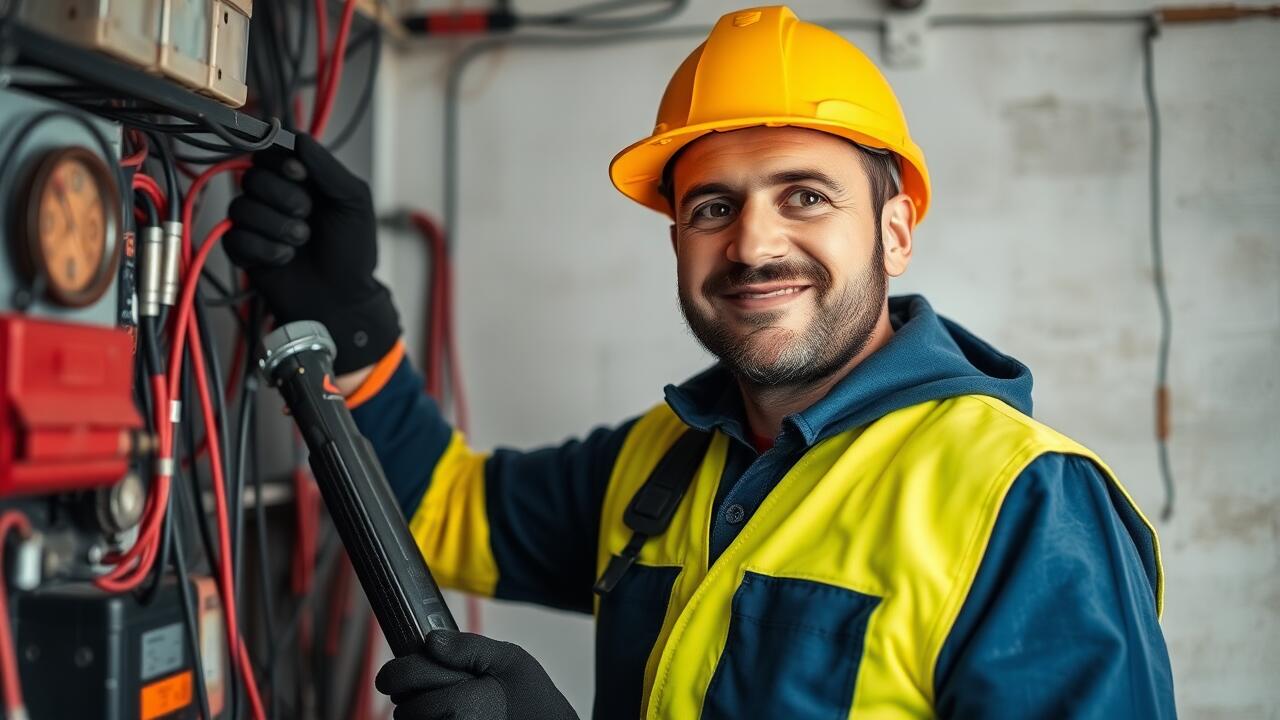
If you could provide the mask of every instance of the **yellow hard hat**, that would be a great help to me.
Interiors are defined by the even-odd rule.
[[[745,9],[722,16],[704,43],[694,50],[677,69],[664,92],[653,134],[621,151],[610,165],[611,181],[625,196],[671,217],[673,210],[658,189],[665,166],[680,149],[707,133],[757,126],[794,126],[827,132],[868,147],[889,150],[899,156],[903,191],[914,201],[918,223],[928,210],[930,187],[923,151],[910,139],[904,114],[888,82],[865,54],[842,37],[822,27],[801,21],[787,6]]]

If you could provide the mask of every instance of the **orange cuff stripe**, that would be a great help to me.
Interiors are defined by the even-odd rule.
[[[349,409],[354,409],[366,402],[383,389],[398,367],[405,353],[405,347],[403,339],[399,339],[390,351],[379,360],[370,373],[358,388],[346,398],[346,404]]]

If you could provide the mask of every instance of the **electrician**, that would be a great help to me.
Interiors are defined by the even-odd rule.
[[[359,426],[373,443],[427,561],[441,584],[479,594],[596,614],[596,718],[717,718],[1174,716],[1171,671],[1158,619],[1163,584],[1156,535],[1110,469],[1090,450],[1030,418],[1032,379],[1028,368],[938,314],[922,296],[886,297],[887,281],[906,272],[931,197],[926,166],[890,87],[865,54],[831,31],[800,21],[784,6],[728,13],[676,71],[662,99],[654,134],[620,152],[610,177],[623,195],[670,216],[679,298],[690,328],[720,362],[681,385],[667,387],[665,401],[623,425],[543,450],[477,452],[446,423],[405,356],[395,309],[386,288],[375,281],[375,220],[368,188],[307,137],[299,137],[294,157],[261,154],[233,205],[226,247],[282,322],[308,318],[327,323],[338,345],[337,371]],[[426,653],[390,661],[376,679],[402,718],[471,717],[568,718],[574,713],[534,659],[518,647],[466,633],[432,633]],[[662,460],[688,454],[689,488],[664,529],[636,537],[624,520],[625,509]]]

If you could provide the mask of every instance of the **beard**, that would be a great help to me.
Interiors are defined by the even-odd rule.
[[[689,328],[700,343],[742,381],[761,387],[799,387],[815,384],[834,374],[869,344],[886,298],[887,278],[883,269],[883,247],[876,241],[872,261],[864,274],[835,289],[830,273],[812,258],[797,258],[754,267],[737,264],[708,278],[700,290],[704,298],[717,298],[735,288],[754,283],[800,280],[810,285],[815,306],[812,317],[802,330],[791,330],[779,324],[791,309],[758,311],[745,316],[746,332],[732,327],[696,305],[690,293],[683,288],[679,292],[681,307]]]

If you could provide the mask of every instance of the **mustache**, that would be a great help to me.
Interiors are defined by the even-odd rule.
[[[704,294],[716,296],[730,294],[744,286],[763,283],[789,281],[801,282],[812,286],[821,295],[830,289],[832,282],[830,274],[816,260],[793,258],[756,266],[734,263],[725,270],[711,275],[704,282],[702,288]]]

